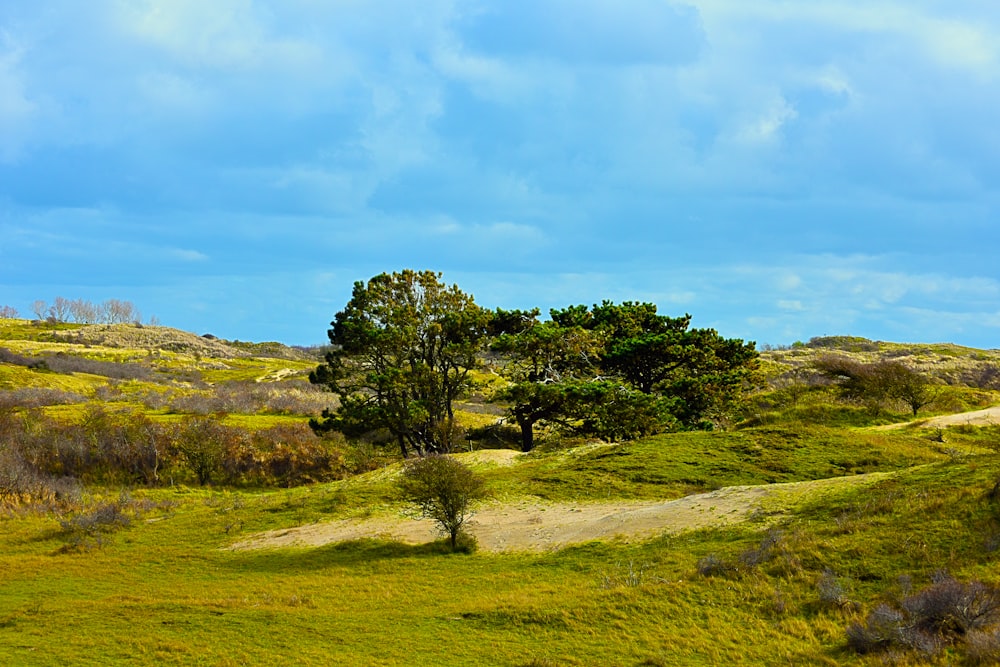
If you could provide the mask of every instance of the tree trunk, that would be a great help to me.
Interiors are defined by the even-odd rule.
[[[528,452],[532,450],[534,445],[533,438],[533,422],[526,420],[520,420],[518,421],[521,431],[521,444],[523,452]]]

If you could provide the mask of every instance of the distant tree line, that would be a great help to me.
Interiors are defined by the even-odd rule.
[[[331,349],[309,379],[339,395],[339,409],[324,411],[323,418],[310,422],[317,432],[337,431],[355,440],[382,433],[397,444],[403,456],[452,452],[461,439],[461,429],[455,420],[455,402],[470,393],[476,371],[500,378],[489,399],[505,409],[507,421],[516,425],[522,450],[534,448],[536,428],[543,425],[615,442],[664,431],[712,428],[726,423],[758,380],[758,355],[753,342],[723,338],[715,330],[690,328],[691,318],[658,315],[655,304],[628,302],[551,309],[548,320],[541,320],[539,309],[487,311],[455,285],[446,286],[438,272],[406,270],[356,282],[349,303],[336,316],[328,333]]]
[[[131,301],[110,299],[97,304],[84,299],[68,299],[60,296],[55,298],[51,304],[43,300],[35,300],[32,305],[32,311],[36,319],[53,323],[107,324],[138,323],[142,318],[141,313]],[[0,319],[10,319],[19,317],[18,309],[5,305],[0,307]],[[151,318],[151,324],[155,324],[155,318]]]

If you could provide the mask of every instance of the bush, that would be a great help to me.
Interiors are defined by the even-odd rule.
[[[477,443],[482,447],[520,448],[522,435],[519,427],[499,419],[495,422],[484,426],[470,428],[467,432],[467,438],[471,441]]]
[[[68,550],[88,550],[92,548],[103,546],[109,536],[118,531],[128,527],[146,511],[155,507],[171,506],[170,503],[157,504],[149,501],[136,501],[126,492],[122,492],[116,500],[97,503],[87,508],[70,515],[59,521]]]
[[[820,603],[825,606],[843,607],[849,603],[843,587],[833,571],[828,569],[823,571],[816,585],[817,592],[819,597]]]
[[[987,631],[973,630],[966,637],[966,656],[969,662],[974,665],[989,665],[1000,664],[1000,629],[994,629]]]
[[[292,381],[279,383],[235,382],[226,383],[205,391],[176,397],[170,401],[171,410],[180,412],[206,415],[216,413],[257,414],[263,413],[276,414],[294,414],[318,416],[336,400],[331,394],[306,383]]]
[[[993,626],[1000,621],[1000,591],[997,587],[974,580],[966,583],[959,582],[947,575],[939,575],[930,586],[903,599],[898,610],[882,603],[868,615],[863,623],[855,623],[847,631],[848,645],[856,651],[863,654],[895,648],[914,651],[928,655],[938,652],[943,646],[964,640],[970,653],[975,652],[984,659],[985,655],[996,650],[996,630]]]
[[[254,433],[248,444],[251,461],[244,461],[242,475],[245,482],[252,477],[263,484],[279,484],[287,487],[344,478],[347,466],[343,451],[335,446],[331,439],[321,439],[305,424],[277,426]],[[232,453],[228,451],[223,466],[227,468],[234,463]],[[230,480],[238,479],[231,475]]]
[[[186,465],[195,476],[199,484],[203,486],[211,483],[214,476],[221,471],[227,450],[232,452],[241,433],[237,430],[224,426],[217,418],[199,417],[185,418],[172,441],[173,449],[178,458]]]
[[[404,499],[416,505],[424,517],[434,519],[449,537],[452,550],[458,550],[459,536],[469,516],[472,502],[483,496],[483,480],[469,468],[455,459],[442,455],[432,455],[405,463],[399,483],[399,488]]]
[[[765,535],[757,547],[744,551],[738,558],[740,565],[746,568],[753,568],[772,560],[777,556],[784,537],[783,533],[780,529],[772,528]]]
[[[910,624],[917,630],[945,637],[961,636],[972,630],[980,630],[1000,620],[1000,589],[977,581],[962,583],[945,575],[929,587],[903,600],[902,605],[910,620]]]
[[[36,408],[55,405],[66,405],[86,402],[86,398],[78,394],[58,389],[26,387],[12,390],[0,390],[0,407],[21,408]]]
[[[866,654],[883,650],[901,642],[904,615],[899,611],[885,604],[880,604],[868,615],[863,623],[854,623],[847,630],[848,645],[859,654]]]
[[[102,376],[115,379],[127,379],[150,380],[153,376],[152,370],[145,366],[132,363],[111,362],[91,359],[67,354],[61,352],[54,355],[45,355],[38,357],[26,357],[6,349],[0,348],[0,362],[10,363],[33,369],[41,369],[63,374],[82,373]]]
[[[709,554],[699,560],[696,567],[699,574],[703,576],[712,576],[725,574],[733,568],[715,554]]]

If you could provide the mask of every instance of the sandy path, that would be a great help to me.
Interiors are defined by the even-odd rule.
[[[645,539],[665,533],[669,534],[744,521],[760,510],[771,513],[792,502],[847,486],[869,484],[885,477],[885,472],[841,478],[759,486],[736,486],[668,501],[628,501],[607,503],[551,504],[526,500],[508,504],[489,504],[478,509],[467,528],[477,538],[480,548],[489,551],[548,551],[572,544],[603,539]],[[340,520],[262,533],[234,545],[233,549],[253,549],[296,546],[305,547],[318,546],[334,542],[367,538],[393,539],[408,543],[424,543],[439,537],[435,524],[428,520],[417,520],[398,514],[355,520]]]
[[[902,423],[878,427],[882,429],[892,429],[901,428],[911,425],[918,425],[928,428],[943,428],[948,426],[963,425],[985,426],[995,424],[1000,424],[1000,406],[995,406],[985,409],[968,412],[944,415]]]
[[[255,383],[274,382],[278,382],[287,377],[296,373],[295,369],[287,368],[281,368],[267,373],[255,379]]]

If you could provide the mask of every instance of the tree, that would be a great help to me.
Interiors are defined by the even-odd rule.
[[[219,415],[211,417],[198,416],[185,418],[172,441],[173,448],[179,457],[197,478],[201,486],[211,483],[213,476],[221,469],[231,432],[220,422]]]
[[[711,426],[711,421],[738,404],[747,386],[755,382],[760,358],[753,342],[723,338],[713,329],[690,329],[691,315],[676,318],[658,315],[656,304],[632,302],[617,304],[605,301],[589,310],[584,306],[575,306],[551,313],[555,321],[576,322],[594,332],[604,343],[599,365],[604,374],[617,376],[639,391],[664,397],[672,402],[671,410],[678,423],[687,429]]]
[[[58,295],[49,309],[49,316],[55,321],[61,323],[67,322],[71,311],[72,301]]]
[[[407,461],[399,481],[399,488],[404,499],[416,505],[424,517],[433,519],[448,536],[453,550],[457,547],[457,538],[470,515],[472,502],[483,496],[483,480],[464,464],[450,457],[435,454],[423,458]]]
[[[333,349],[326,355],[325,362],[309,375],[312,383],[325,385],[339,395],[341,405],[336,413],[324,412],[324,421],[310,422],[317,431],[337,429],[350,436],[385,428],[396,439],[405,458],[411,446],[419,455],[451,451],[455,432],[453,403],[468,386],[468,375],[480,362],[478,356],[485,344],[490,313],[475,304],[472,296],[441,282],[441,273],[406,270],[399,273],[384,273],[354,285],[352,297],[343,311],[338,312],[328,333]]]
[[[35,300],[32,304],[32,311],[38,320],[46,320],[49,316],[49,308],[47,302],[43,300]]]
[[[916,417],[920,409],[933,402],[937,396],[935,388],[927,376],[897,361],[881,361],[865,363],[840,355],[828,355],[817,360],[814,365],[817,369],[836,383],[846,398],[864,403],[875,414],[888,402],[896,399],[905,403]]]
[[[100,305],[100,319],[109,324],[119,324],[133,322],[137,322],[141,320],[141,315],[132,302],[115,299],[108,299]]]
[[[565,423],[577,410],[571,410],[576,395],[577,382],[569,381],[548,383],[542,382],[522,381],[510,385],[499,392],[496,399],[510,403],[509,414],[518,425],[521,433],[521,449],[525,452],[531,451],[535,446],[534,429],[536,424],[543,421]]]
[[[938,387],[934,386],[928,376],[897,362],[889,362],[890,366],[886,370],[891,375],[890,395],[906,404],[911,409],[913,417],[917,417],[919,410],[935,401],[939,394]]]
[[[580,433],[595,436],[609,442],[630,440],[668,430],[676,430],[677,422],[673,415],[675,401],[661,396],[644,393],[617,382],[604,380],[580,384],[575,390],[574,400],[570,402],[570,412],[578,410],[579,423],[572,428]]]
[[[70,311],[75,322],[86,324],[92,324],[98,321],[98,308],[92,302],[82,299],[78,299],[71,302]]]
[[[583,393],[580,387],[596,370],[596,362],[600,346],[593,333],[577,325],[563,326],[555,321],[537,322],[537,311],[531,311],[531,320],[518,326],[515,332],[502,334],[493,342],[492,349],[502,355],[500,371],[512,383],[496,394],[498,400],[510,403],[509,414],[521,429],[521,449],[526,452],[534,448],[534,426],[542,421],[565,423],[580,412],[576,404]]]

